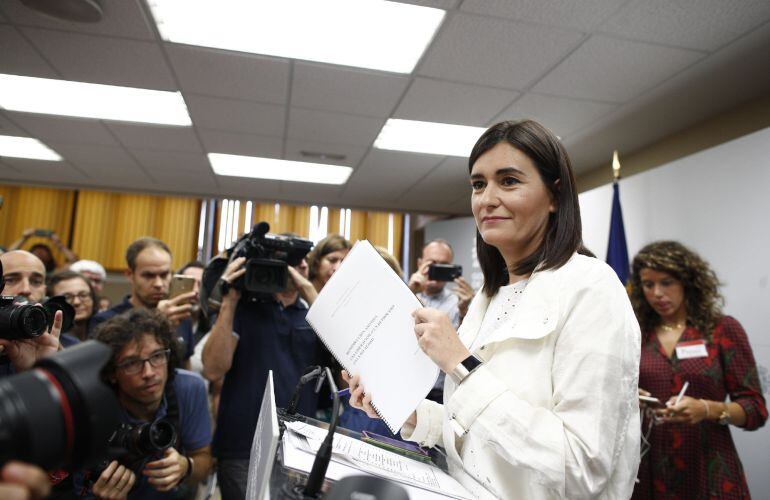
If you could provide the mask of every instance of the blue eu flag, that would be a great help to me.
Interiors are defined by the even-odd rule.
[[[629,276],[629,261],[619,192],[619,186],[616,181],[613,185],[613,196],[609,238],[606,262],[611,266],[618,276],[621,282],[626,286]]]

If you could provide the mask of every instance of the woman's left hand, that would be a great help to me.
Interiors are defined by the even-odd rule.
[[[702,421],[706,418],[706,408],[701,400],[688,396],[684,396],[678,404],[674,404],[676,398],[673,397],[666,403],[668,408],[656,410],[656,414],[660,419],[660,423],[677,423],[696,424]]]
[[[446,314],[436,309],[430,308],[420,308],[412,314],[415,320],[415,333],[420,347],[444,372],[449,373],[462,361],[471,354],[462,342]]]

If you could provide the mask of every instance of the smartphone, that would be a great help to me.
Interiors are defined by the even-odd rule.
[[[49,229],[37,229],[33,232],[35,236],[44,237],[51,237],[54,233],[54,231]]]
[[[195,278],[190,276],[176,274],[172,276],[169,292],[169,297],[172,299],[180,295],[193,291],[195,283]]]
[[[462,276],[462,266],[458,265],[440,264],[431,264],[428,269],[428,279],[435,281],[452,281],[456,278]]]
[[[639,395],[638,397],[640,401],[646,403],[648,406],[656,408],[665,408],[665,405],[657,398],[649,396]]]

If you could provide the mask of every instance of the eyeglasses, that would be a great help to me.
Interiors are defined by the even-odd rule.
[[[120,363],[116,365],[116,368],[128,375],[134,375],[139,373],[143,370],[145,362],[149,362],[152,367],[160,367],[166,365],[171,351],[169,348],[164,350],[155,352],[147,358],[139,359],[131,359]]]
[[[68,293],[63,294],[64,299],[69,303],[73,302],[76,298],[83,302],[87,301],[92,300],[91,293],[84,291],[76,294]]]

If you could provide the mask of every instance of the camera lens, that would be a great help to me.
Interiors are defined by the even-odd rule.
[[[47,470],[63,467],[71,470],[94,463],[106,454],[108,438],[118,425],[119,408],[114,393],[100,380],[100,371],[112,355],[110,348],[96,341],[88,341],[39,361],[34,369],[13,376],[0,379],[0,464],[12,459],[34,463]]]
[[[45,310],[40,305],[11,303],[0,308],[0,338],[11,340],[16,340],[33,338],[41,335],[46,331],[47,325],[47,319]]]

